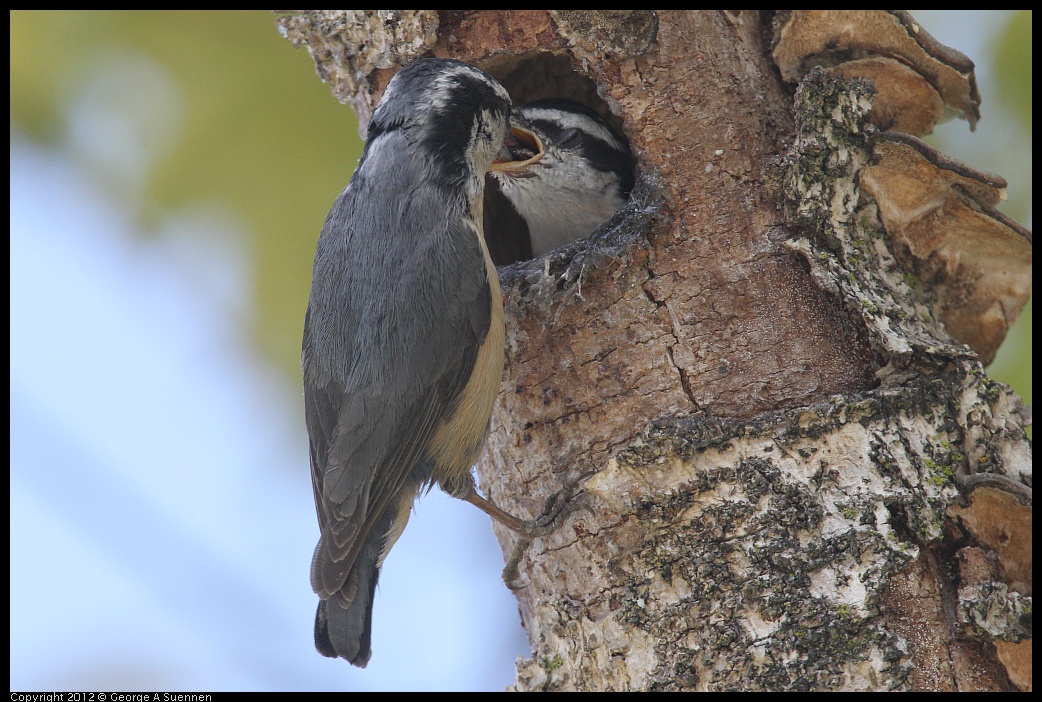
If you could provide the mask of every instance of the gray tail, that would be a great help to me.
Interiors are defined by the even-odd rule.
[[[333,658],[340,657],[363,669],[371,657],[371,631],[373,599],[379,574],[376,562],[376,554],[363,553],[350,577],[358,577],[359,591],[351,604],[345,607],[340,604],[335,596],[319,602],[315,623],[315,646],[322,655]]]

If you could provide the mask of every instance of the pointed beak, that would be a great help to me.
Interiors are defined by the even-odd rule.
[[[527,129],[513,124],[504,140],[503,144],[490,167],[491,171],[509,172],[523,170],[540,160],[545,152],[542,142],[535,133]]]

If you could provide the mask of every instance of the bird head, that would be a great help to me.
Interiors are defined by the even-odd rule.
[[[510,112],[510,97],[504,87],[482,70],[469,64],[450,59],[427,58],[418,60],[404,67],[391,79],[370,121],[363,160],[374,158],[386,136],[401,135],[411,147],[415,157],[433,165],[431,176],[442,174],[448,180],[458,179],[461,170],[481,175],[485,173],[501,148],[507,131]]]
[[[490,172],[504,195],[524,221],[529,231],[533,255],[537,256],[591,233],[625,203],[634,184],[635,168],[627,139],[590,108],[570,100],[555,98],[528,103],[515,109],[511,116],[511,128]]]

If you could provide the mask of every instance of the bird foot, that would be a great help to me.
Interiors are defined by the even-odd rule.
[[[515,590],[523,589],[528,583],[519,581],[519,565],[532,540],[547,535],[560,527],[564,520],[577,506],[573,498],[580,484],[593,475],[593,471],[582,474],[570,481],[559,491],[548,497],[539,516],[532,520],[520,523],[522,528],[515,530],[520,537],[513,550],[511,557],[503,569],[502,578],[508,589]]]

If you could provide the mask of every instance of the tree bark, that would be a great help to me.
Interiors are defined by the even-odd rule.
[[[478,476],[492,500],[517,516],[537,516],[559,491],[574,486],[556,530],[529,543],[496,525],[534,655],[518,664],[517,690],[1030,689],[1030,535],[1030,453],[1016,396],[984,375],[979,357],[992,353],[1030,291],[1030,234],[990,210],[998,183],[946,162],[894,129],[925,131],[936,117],[915,112],[900,99],[930,89],[906,104],[946,106],[976,120],[972,69],[938,48],[901,13],[806,13],[597,11],[380,12],[300,13],[279,19],[283,33],[310,48],[323,78],[366,119],[395,68],[423,54],[475,62],[503,82],[517,103],[554,95],[578,98],[620,124],[632,141],[643,174],[630,204],[594,235],[542,257],[501,268],[507,323],[507,367]],[[940,184],[916,202],[905,202],[902,175],[932,167]],[[951,263],[944,253],[985,238],[990,243]],[[887,60],[850,67],[850,57],[874,53]],[[896,71],[913,86],[887,92]],[[943,217],[944,238],[922,222]],[[995,262],[974,269],[965,258]],[[924,219],[922,202],[938,203]]]

